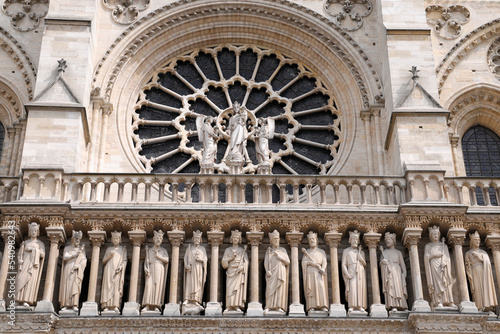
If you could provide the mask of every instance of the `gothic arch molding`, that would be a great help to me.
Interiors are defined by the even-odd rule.
[[[481,125],[487,127],[498,135],[500,135],[500,125],[498,121],[500,117],[500,90],[493,85],[479,84],[471,86],[452,97],[449,104],[445,107],[451,112],[448,121],[450,141],[452,145],[455,164],[455,171],[458,176],[465,176],[465,166],[463,161],[462,144],[462,138],[468,129],[476,125]]]
[[[168,59],[199,47],[229,43],[256,45],[266,48],[276,49],[293,58],[300,60],[314,72],[321,73],[327,82],[328,87],[338,99],[339,108],[347,111],[343,123],[352,126],[351,131],[347,131],[344,139],[342,151],[339,155],[338,162],[330,172],[338,173],[347,159],[353,145],[357,120],[356,113],[374,103],[383,103],[382,84],[375,70],[363,50],[341,29],[317,13],[286,1],[269,0],[225,2],[223,7],[221,1],[192,0],[179,2],[163,7],[140,20],[124,32],[106,53],[96,68],[93,85],[101,88],[102,96],[111,103],[117,112],[113,116],[117,123],[121,144],[128,159],[135,170],[144,172],[144,168],[133,155],[132,143],[126,135],[128,123],[123,117],[135,101],[140,86],[151,77],[155,67],[165,63]]]
[[[447,79],[453,70],[461,63],[465,56],[482,44],[488,42],[492,37],[497,36],[500,29],[500,19],[495,19],[480,26],[467,34],[455,44],[445,56],[436,69],[436,73],[438,74],[438,89],[441,91]]]

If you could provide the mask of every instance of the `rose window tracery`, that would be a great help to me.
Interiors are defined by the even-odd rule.
[[[318,75],[301,63],[278,52],[251,46],[222,45],[198,49],[172,59],[154,73],[151,79],[141,90],[132,115],[132,137],[137,155],[147,172],[162,173],[207,173],[314,174],[325,174],[334,165],[342,140],[339,111],[333,97]]]

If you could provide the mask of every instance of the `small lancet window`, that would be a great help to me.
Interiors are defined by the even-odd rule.
[[[481,125],[477,125],[469,129],[462,138],[462,145],[464,161],[467,176],[476,177],[500,177],[500,137],[491,130]],[[476,188],[477,205],[484,205],[484,198],[482,189]],[[498,205],[497,202],[494,189],[490,187],[489,192],[491,203],[493,205]]]

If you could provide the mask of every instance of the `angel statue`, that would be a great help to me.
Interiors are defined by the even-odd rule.
[[[269,166],[270,160],[269,139],[272,139],[274,136],[274,130],[275,126],[274,119],[270,118],[260,118],[258,121],[258,126],[255,133],[256,147],[256,153],[257,159],[259,166]]]
[[[216,127],[213,127],[212,124],[214,122],[214,118],[209,116],[198,116],[196,120],[196,124],[198,133],[198,137],[199,141],[203,144],[202,155],[200,166],[204,168],[212,169],[215,163],[217,152],[217,141],[219,138],[219,134]]]

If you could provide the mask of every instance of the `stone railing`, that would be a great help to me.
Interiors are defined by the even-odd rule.
[[[406,179],[399,177],[362,177],[328,176],[274,175],[233,175],[173,174],[166,175],[156,174],[88,174],[84,173],[66,174],[57,170],[24,170],[22,191],[19,200],[24,201],[54,201],[76,203],[151,203],[155,204],[166,203],[182,204],[186,203],[221,204],[235,204],[240,203],[266,205],[310,204],[341,205],[398,205],[406,202]]]
[[[407,173],[405,177],[355,176],[270,175],[184,174],[98,174],[78,173],[66,174],[59,170],[24,170],[23,172],[21,192],[17,192],[19,178],[2,178],[0,200],[7,202],[17,199],[24,201],[45,201],[66,202],[76,204],[128,203],[143,204],[173,204],[180,205],[193,203],[225,205],[238,204],[253,205],[289,205],[374,206],[396,206],[406,203],[446,203],[463,204],[472,207],[500,206],[500,179],[460,177],[444,178],[444,172]]]

